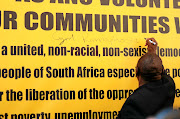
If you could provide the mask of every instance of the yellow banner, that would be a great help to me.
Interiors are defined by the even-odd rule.
[[[112,119],[116,117],[125,101],[133,92],[138,86],[138,82],[135,73],[135,69],[138,59],[147,52],[144,38],[154,37],[158,43],[157,53],[162,59],[165,68],[174,80],[176,85],[176,96],[174,104],[174,108],[180,108],[180,61],[180,49],[179,45],[180,41],[180,23],[179,19],[180,3],[178,0],[133,0],[41,0],[0,0],[0,58],[1,62],[0,69],[0,80],[1,84],[0,91],[0,113],[3,118],[19,119],[28,118],[47,119],[54,118],[58,119],[79,118],[78,115],[84,115],[87,119],[96,118],[108,118]]]

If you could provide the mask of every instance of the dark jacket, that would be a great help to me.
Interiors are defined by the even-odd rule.
[[[126,101],[123,106],[117,118],[118,119],[144,119],[149,116],[152,116],[156,114],[163,109],[168,108],[173,108],[174,99],[175,95],[175,85],[173,80],[170,76],[166,75],[162,75],[162,79],[157,81],[153,81],[148,83],[141,86],[137,89],[134,92]]]

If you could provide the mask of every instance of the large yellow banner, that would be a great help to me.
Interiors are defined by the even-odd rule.
[[[24,119],[28,118],[47,119],[94,119],[107,118],[112,119],[116,117],[125,101],[133,92],[138,86],[138,82],[135,73],[135,69],[138,59],[147,52],[144,38],[154,37],[158,43],[157,53],[162,59],[164,66],[168,73],[174,79],[176,86],[176,96],[174,104],[174,108],[180,108],[180,102],[180,49],[179,45],[180,41],[180,23],[179,18],[180,4],[180,0],[87,0],[0,0],[0,59],[1,63],[0,68],[0,80],[1,84],[0,91],[0,117],[7,119]]]

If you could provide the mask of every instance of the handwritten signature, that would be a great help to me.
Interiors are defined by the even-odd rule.
[[[74,41],[74,37],[72,33],[71,37],[67,38],[61,38],[63,37],[54,38],[53,36],[54,40],[60,40],[60,44],[58,45],[62,45],[65,41],[73,39]]]

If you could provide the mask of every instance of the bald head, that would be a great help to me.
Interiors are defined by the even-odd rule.
[[[141,76],[143,80],[148,81],[156,80],[160,80],[161,79],[162,67],[162,61],[159,56],[153,53],[146,53],[145,55],[140,58],[137,64],[137,69],[138,71],[137,76]]]

